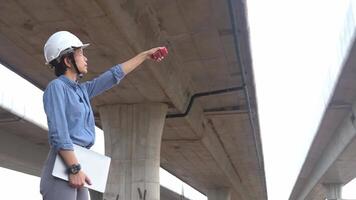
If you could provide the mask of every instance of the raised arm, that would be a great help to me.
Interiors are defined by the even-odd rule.
[[[136,68],[147,59],[151,59],[151,57],[150,56],[160,48],[163,48],[161,47],[157,47],[140,53],[134,57],[121,64],[115,66],[106,72],[102,74],[98,77],[90,81],[83,83],[83,85],[87,91],[90,99],[98,95],[114,86],[114,85],[119,83],[124,77],[124,76],[132,71]],[[158,62],[162,60],[162,58],[157,60]]]
[[[127,74],[134,70],[136,68],[143,62],[147,59],[151,59],[151,57],[150,56],[159,49],[163,47],[156,47],[158,48],[153,48],[149,50],[143,52],[139,54],[134,57],[123,63],[122,62],[122,67],[125,74]],[[159,61],[163,60],[161,59],[157,60]]]

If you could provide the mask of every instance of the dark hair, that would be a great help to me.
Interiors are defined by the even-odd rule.
[[[50,65],[54,67],[54,72],[57,77],[61,76],[62,75],[66,72],[68,67],[65,64],[64,59],[70,55],[67,54],[60,57],[59,61],[56,59],[50,62]]]

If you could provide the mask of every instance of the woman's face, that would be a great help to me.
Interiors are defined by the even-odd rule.
[[[83,52],[82,48],[81,48],[74,50],[74,58],[79,71],[83,74],[86,74],[88,72],[87,67],[87,63],[88,59],[85,56]]]

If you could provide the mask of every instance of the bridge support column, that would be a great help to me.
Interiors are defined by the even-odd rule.
[[[323,184],[327,191],[326,195],[326,199],[329,200],[341,200],[342,194],[342,184],[338,183],[326,183],[328,184]]]
[[[231,200],[231,198],[230,189],[226,188],[220,188],[216,189],[209,189],[207,194],[208,200]]]
[[[103,106],[99,110],[105,137],[105,151],[107,155],[111,157],[111,164],[106,191],[103,196],[103,199],[108,200],[160,200],[160,194],[159,172],[160,162],[160,156],[161,138],[167,111],[167,105],[158,103],[150,104],[116,105]]]

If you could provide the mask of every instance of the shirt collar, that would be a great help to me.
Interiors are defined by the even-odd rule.
[[[58,78],[68,85],[74,89],[76,89],[78,85],[78,82],[72,80],[65,76],[66,75],[62,75]]]

